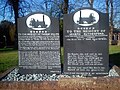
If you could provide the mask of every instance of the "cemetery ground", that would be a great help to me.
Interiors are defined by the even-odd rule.
[[[2,48],[4,49],[0,49],[0,73],[2,73],[9,69],[13,67],[18,66],[18,51],[11,48]],[[118,65],[116,66],[120,67],[120,46],[115,45],[111,45],[110,47],[109,45],[109,55],[110,63],[112,63],[112,65]],[[65,49],[61,48],[61,61],[63,64],[63,50]]]
[[[0,49],[0,74],[9,69],[18,65],[18,51],[11,48],[2,48],[4,49]]]

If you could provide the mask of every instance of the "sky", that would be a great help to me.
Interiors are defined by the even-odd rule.
[[[34,4],[29,1],[31,0],[27,0],[27,1],[30,5],[29,9],[25,10],[24,9],[25,15],[26,15],[30,13],[31,12],[40,11],[44,12],[45,11],[46,13],[45,4],[43,2],[46,0],[33,0],[34,2]],[[13,10],[12,13],[13,15],[11,15],[11,8],[10,10],[9,6],[5,9],[5,13],[3,16],[3,10],[1,8],[6,4],[2,2],[6,1],[4,0],[0,0],[0,11],[1,9],[0,13],[1,11],[0,16],[0,21],[4,20],[8,20],[14,22],[14,17]],[[69,12],[71,12],[81,7],[89,7],[88,3],[82,3],[80,2],[81,0],[73,0],[69,0]],[[120,22],[120,5],[120,0],[113,0],[114,2],[114,12],[118,12],[115,14],[114,13],[114,18],[117,22],[117,23]],[[105,0],[94,0],[94,2],[93,7],[98,10],[102,12],[105,12]],[[59,10],[58,9],[58,2],[56,2],[57,4],[55,5],[52,4],[52,6],[50,5],[51,3],[49,3],[48,8],[51,7],[53,9],[55,7],[57,7],[53,10],[55,11]],[[28,4],[23,3],[22,2],[23,6],[27,6]],[[63,1],[61,0],[56,0],[58,1]],[[119,26],[120,28],[120,23],[117,25],[119,25]],[[87,0],[82,0],[83,1],[83,2]],[[51,0],[54,1],[55,1],[55,0]],[[4,19],[3,17],[4,15]]]

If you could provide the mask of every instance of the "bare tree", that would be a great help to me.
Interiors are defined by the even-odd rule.
[[[114,28],[113,23],[113,0],[110,0],[111,9],[110,18],[110,23],[111,31],[110,31],[112,34],[113,30],[113,26]]]
[[[105,0],[106,4],[106,13],[109,13],[109,1],[111,0]]]
[[[60,14],[63,15],[62,8],[63,10],[63,1],[61,0],[44,0],[42,5],[39,5],[43,8],[44,12],[45,12],[49,15],[55,17],[59,17]]]
[[[110,44],[112,39],[114,27],[113,22],[113,0],[110,0],[110,5],[111,7],[110,12],[111,10],[110,15]]]
[[[93,8],[93,4],[94,0],[88,0],[88,4],[89,3],[91,8]]]
[[[24,15],[24,12],[25,14],[27,10],[27,12],[30,11],[30,6],[29,2],[28,2],[25,0],[3,0],[2,2],[1,0],[0,7],[1,5],[0,10],[4,12],[2,12],[3,14],[1,15],[5,18],[6,15],[4,15],[8,12],[11,13],[11,17],[15,16],[14,17],[16,30],[15,34],[16,32],[15,37],[16,40],[15,43],[16,41],[15,48],[17,48],[17,18],[19,18],[19,16]],[[10,11],[5,11],[8,10]],[[32,3],[32,0],[31,1]]]
[[[17,33],[17,19],[19,16],[19,2],[21,1],[17,0],[9,0],[7,1],[9,5],[10,5],[14,12],[15,19],[16,31],[16,35]],[[16,36],[16,38],[17,38],[17,37]]]
[[[19,17],[19,2],[21,1],[17,0],[3,0],[5,1],[1,1],[5,4],[1,6],[4,6],[0,9],[3,10],[3,17],[5,17],[6,9],[7,8],[9,7],[9,9],[11,13],[12,17],[14,12],[14,15],[15,22],[16,30],[15,35],[16,41],[14,42],[17,42],[17,18]],[[15,48],[17,48],[17,43],[15,44]]]
[[[63,14],[67,14],[68,12],[68,4],[69,0],[64,0],[64,3]]]

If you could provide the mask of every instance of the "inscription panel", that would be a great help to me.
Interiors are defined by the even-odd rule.
[[[83,8],[79,10],[72,13],[68,15],[64,15],[64,61],[64,73],[69,75],[73,75],[92,76],[103,76],[108,74],[108,67],[109,57],[108,50],[109,52],[108,45],[108,37],[109,29],[108,31],[109,24],[108,15],[100,12],[96,10],[89,8]],[[88,14],[89,15],[84,15],[84,14]]]
[[[60,74],[61,72],[60,55],[60,45],[59,28],[59,24],[57,19],[52,17],[49,18],[47,15],[39,13],[34,13],[25,17],[21,18],[18,19],[18,35],[19,57],[19,71],[21,74],[25,74],[32,73],[30,74],[36,73],[40,73],[51,74],[55,73],[56,74]],[[33,15],[39,16],[39,18],[37,18]],[[43,17],[43,21],[40,20],[42,19],[39,19]]]

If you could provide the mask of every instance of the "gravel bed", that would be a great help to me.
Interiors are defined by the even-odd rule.
[[[1,80],[4,81],[57,81],[62,77],[72,78],[76,77],[81,78],[86,78],[86,77],[78,75],[74,75],[70,76],[66,75],[58,75],[54,74],[50,75],[44,74],[32,74],[20,75],[18,72],[18,68],[16,68],[11,72],[3,79]],[[108,76],[104,76],[107,77],[119,77],[118,73],[113,69],[110,69],[109,74]]]

